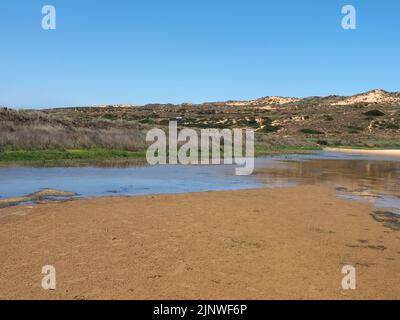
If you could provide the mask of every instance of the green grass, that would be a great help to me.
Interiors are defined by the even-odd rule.
[[[309,153],[313,151],[317,151],[322,150],[322,147],[318,146],[292,146],[280,145],[272,146],[260,145],[256,145],[255,148],[255,156],[269,155],[280,154],[286,154],[305,153]]]
[[[85,166],[89,165],[98,166],[119,166],[130,165],[145,162],[146,151],[131,151],[97,148],[95,149],[79,149],[51,150],[0,150],[0,165],[5,166],[17,165],[18,166],[36,166],[40,167],[69,166]],[[296,153],[304,153],[316,150],[321,150],[321,148],[313,146],[273,146],[255,145],[255,156]]]
[[[116,150],[100,148],[94,149],[71,149],[49,150],[0,150],[0,166],[11,166],[11,165],[48,167],[57,166],[85,166],[89,165],[98,166],[120,166],[145,163],[146,151],[136,151]],[[296,146],[278,145],[274,146],[264,145],[255,145],[255,156],[303,153],[322,150],[322,146],[309,145],[303,146]],[[375,140],[369,142],[373,145],[367,146],[334,145],[330,147],[347,148],[353,148],[377,150],[382,149],[400,149],[400,143],[397,141],[385,141]]]
[[[146,151],[131,151],[96,148],[97,149],[76,149],[54,150],[0,150],[0,164],[5,165],[17,164],[26,165],[44,166],[71,165],[87,165],[91,164],[95,165],[107,162],[111,162],[125,160],[133,160],[144,159],[146,155]]]

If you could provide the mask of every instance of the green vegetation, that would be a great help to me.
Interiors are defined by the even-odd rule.
[[[101,118],[113,121],[117,119],[116,115],[109,113],[107,113],[103,115],[102,114]]]
[[[305,128],[307,129],[301,129],[300,132],[306,134],[323,134],[323,132],[317,130],[311,129]]]
[[[375,109],[376,110],[371,110],[364,113],[365,116],[372,117],[378,117],[385,116],[385,113],[379,110]]]
[[[365,146],[370,148],[383,149],[400,149],[400,139],[370,139],[365,142],[364,143]]]
[[[93,149],[75,149],[53,150],[0,150],[0,164],[6,165],[13,164],[40,166],[75,165],[105,165],[124,160],[139,160],[145,158],[146,152],[144,151],[136,151],[114,150],[108,149],[97,148]]]
[[[272,146],[262,145],[255,145],[255,156],[269,155],[286,154],[296,154],[309,153],[314,151],[318,151],[322,150],[322,147],[318,146],[300,146],[278,145]]]
[[[50,167],[55,166],[83,166],[87,165],[100,166],[116,166],[137,164],[145,162],[146,151],[135,151],[111,150],[98,148],[96,149],[77,149],[55,150],[0,150],[0,165],[6,166],[9,165],[35,166],[46,166]],[[274,146],[262,145],[255,145],[255,156],[283,154],[306,153],[315,151],[323,149],[318,146],[292,146],[278,145]]]

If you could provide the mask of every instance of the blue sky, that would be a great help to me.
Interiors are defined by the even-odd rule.
[[[301,96],[338,94],[347,95],[380,87],[389,91],[400,91],[400,1],[396,0],[198,0],[63,0],[38,1],[34,0],[0,0],[0,35],[1,39],[0,62],[0,105],[16,107],[52,107],[124,103],[141,104],[155,102],[172,103],[214,101],[232,99],[250,99],[268,95]],[[41,28],[41,7],[47,4],[55,5],[57,12],[57,30],[45,31]],[[341,28],[341,7],[346,4],[353,4],[357,10],[357,30],[345,30]]]

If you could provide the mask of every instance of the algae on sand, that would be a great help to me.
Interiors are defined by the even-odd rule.
[[[25,202],[36,201],[44,200],[49,199],[56,197],[58,197],[69,198],[77,195],[76,193],[58,190],[52,189],[42,189],[42,190],[31,194],[26,196],[12,198],[4,199],[0,199],[0,208],[11,206],[23,203]]]

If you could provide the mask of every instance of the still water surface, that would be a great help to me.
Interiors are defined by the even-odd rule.
[[[135,195],[194,192],[259,188],[269,188],[311,184],[316,185],[328,185],[336,188],[337,194],[341,197],[372,202],[378,207],[393,208],[400,213],[400,158],[364,156],[331,152],[322,152],[308,155],[292,155],[260,158],[256,159],[255,175],[240,177],[234,174],[235,166],[184,166],[174,165],[168,166],[117,168],[94,168],[90,167],[70,168],[0,168],[0,198],[7,198],[27,195],[45,188],[55,189],[74,192],[83,197],[91,197],[121,195]]]

